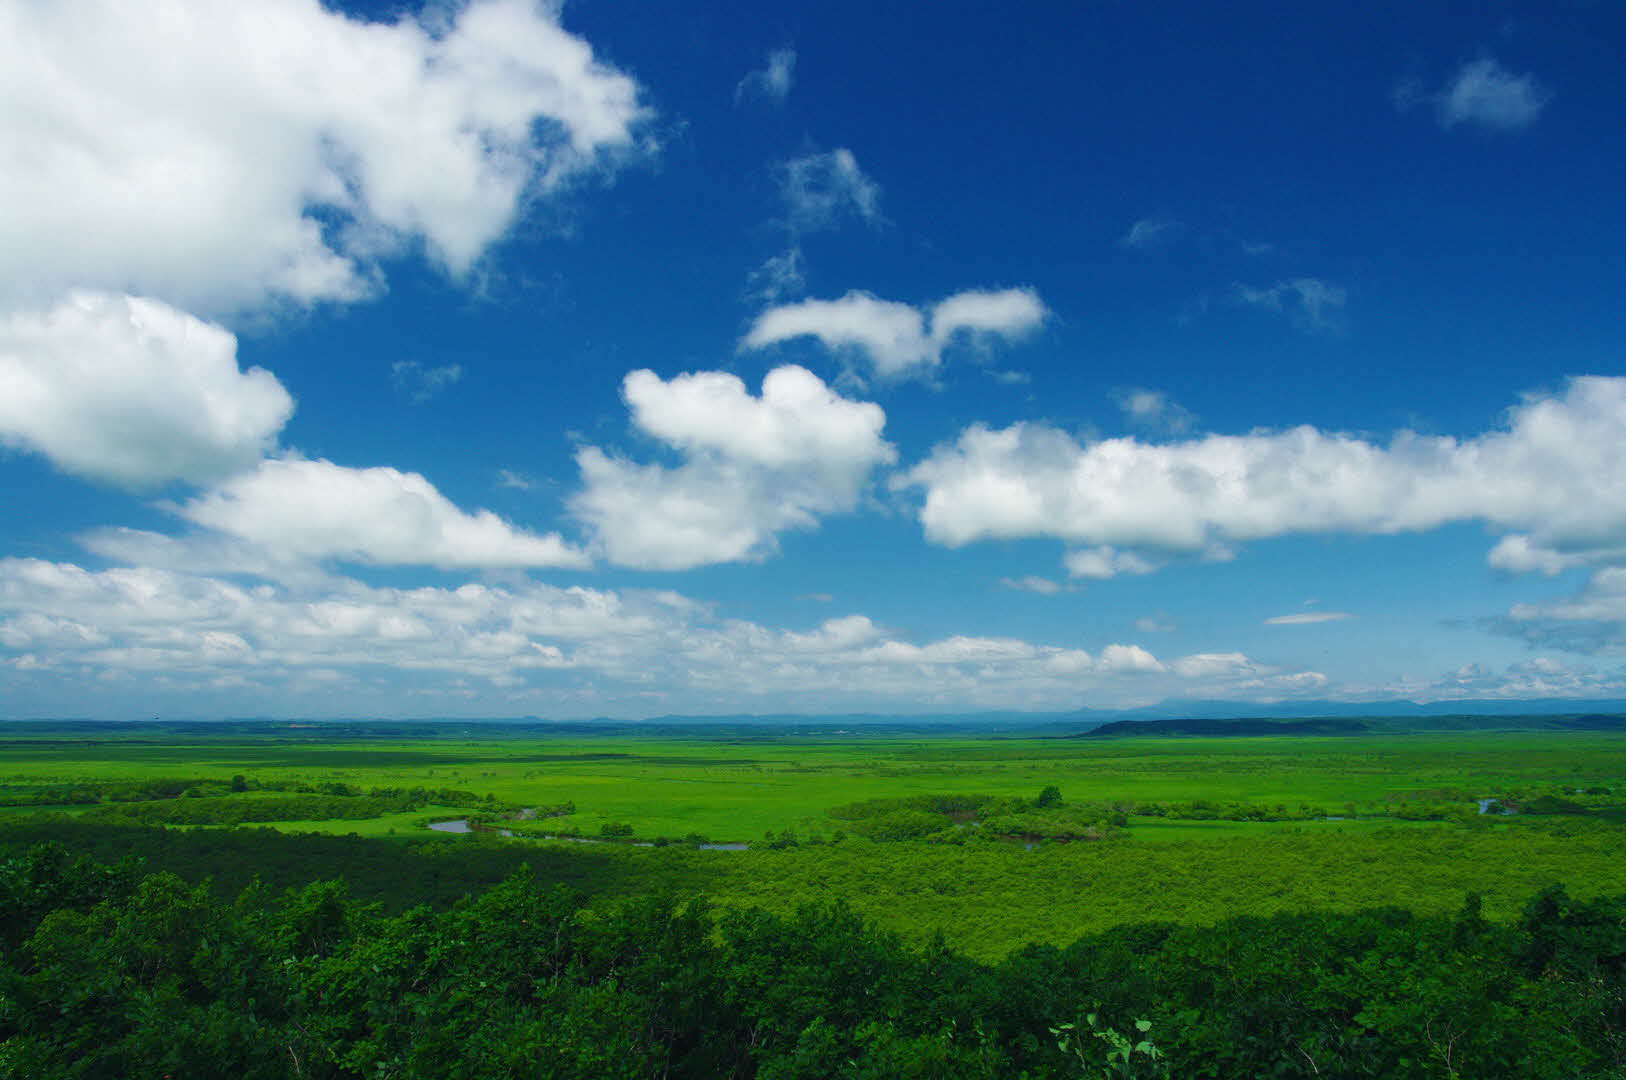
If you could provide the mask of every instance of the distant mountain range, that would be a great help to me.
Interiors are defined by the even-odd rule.
[[[1132,718],[1165,719],[1188,717],[1222,718],[1255,717],[1305,718],[1316,717],[1431,716],[1527,716],[1580,713],[1626,713],[1626,699],[1543,698],[1518,700],[1500,699],[1468,699],[1428,702],[1394,699],[1360,702],[1314,700],[1268,703],[1258,703],[1216,700],[1170,700],[1155,705],[1129,710],[1083,710],[1081,714],[1097,718]]]
[[[1504,716],[1486,715],[1400,716],[1279,718],[1191,718],[1114,721],[1060,737],[1068,739],[1096,739],[1123,736],[1200,736],[1207,737],[1308,735],[1323,736],[1476,731],[1626,731],[1626,714],[1592,712]]]
[[[1266,703],[1224,700],[1172,700],[1130,709],[1082,709],[1066,712],[973,711],[925,714],[856,713],[833,715],[796,714],[663,715],[641,720],[640,725],[664,727],[695,725],[806,727],[822,728],[967,726],[988,729],[1070,728],[1081,731],[1121,721],[1135,721],[1351,718],[1489,718],[1626,714],[1626,699],[1545,698],[1520,700],[1479,699],[1427,702],[1395,699],[1361,702],[1317,700]],[[1466,723],[1450,726],[1477,727],[1486,725]]]
[[[422,737],[438,734],[437,729],[495,737],[524,728],[540,734],[699,734],[747,738],[799,733],[909,734],[951,729],[1007,734],[1079,735],[1106,726],[1149,734],[1248,733],[1254,725],[1272,734],[1401,731],[1626,729],[1626,699],[1547,698],[1522,700],[1480,699],[1428,702],[1394,699],[1360,702],[1325,701],[1259,702],[1219,700],[1173,700],[1131,709],[1080,709],[1066,712],[972,711],[907,714],[902,713],[661,715],[638,720],[595,718],[484,717],[372,718],[368,717],[181,719],[105,722],[60,718],[0,722],[0,733],[13,732],[37,738],[40,725],[139,739],[169,729],[199,733],[217,727],[284,737],[302,727],[318,728],[303,734],[312,739],[332,738],[341,726],[354,729],[343,734],[371,738],[399,735]],[[1140,722],[1160,722],[1155,728]]]

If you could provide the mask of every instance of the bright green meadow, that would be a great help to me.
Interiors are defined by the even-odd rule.
[[[235,888],[255,876],[283,885],[342,873],[357,892],[396,907],[445,902],[526,862],[540,875],[604,898],[662,891],[787,912],[810,900],[838,899],[916,941],[937,933],[973,956],[995,958],[1028,941],[1064,944],[1087,932],[1131,922],[1211,923],[1237,915],[1401,905],[1419,912],[1457,911],[1469,891],[1483,894],[1487,916],[1507,919],[1540,888],[1559,881],[1578,897],[1626,893],[1626,828],[1620,823],[1626,794],[1626,734],[1565,732],[1107,739],[765,729],[594,736],[497,725],[257,725],[5,725],[0,740],[0,849],[54,839],[106,859],[133,852],[160,868]],[[475,833],[435,834],[426,824],[474,816]],[[1521,808],[1516,816],[1480,815],[1477,798]],[[698,840],[751,844],[748,850],[701,850]],[[595,844],[543,839],[566,833]]]

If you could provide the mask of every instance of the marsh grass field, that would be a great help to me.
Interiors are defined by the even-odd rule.
[[[1031,941],[1063,945],[1083,933],[1132,922],[1206,923],[1240,915],[1401,905],[1420,912],[1452,912],[1477,891],[1490,917],[1511,917],[1537,890],[1556,881],[1580,897],[1626,893],[1626,835],[1613,792],[1626,792],[1626,736],[1606,733],[1495,732],[1366,736],[1088,739],[971,734],[761,730],[592,736],[489,725],[169,725],[106,730],[11,723],[0,736],[0,847],[16,849],[49,837],[112,858],[125,851],[228,890],[256,875],[284,885],[339,874],[358,891],[398,908],[450,899],[522,863],[595,898],[665,892],[789,913],[810,900],[840,900],[913,941],[939,934],[974,957],[995,958]],[[961,822],[926,839],[872,840],[841,808],[919,804],[944,795],[1025,805],[1052,787],[1065,808],[1094,808],[1102,829],[1064,837],[990,837]],[[229,826],[191,823],[210,806],[256,807],[256,819]],[[466,836],[432,833],[427,823],[475,816],[493,827]],[[171,797],[118,803],[107,792],[168,781]],[[1555,812],[1481,815],[1475,799],[1536,807],[1544,797]],[[411,804],[366,798],[364,793],[419,791]],[[699,850],[699,839],[750,844],[744,851]],[[510,821],[528,807],[548,808],[552,816]],[[78,802],[37,801],[79,787]],[[414,895],[413,880],[432,880],[432,894]],[[338,801],[298,791],[349,792]],[[311,817],[337,804],[347,816]],[[543,839],[566,833],[593,844]]]

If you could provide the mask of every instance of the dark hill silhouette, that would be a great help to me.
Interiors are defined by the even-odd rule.
[[[1346,735],[1364,734],[1371,730],[1363,721],[1349,718],[1312,718],[1292,720],[1277,720],[1258,718],[1243,718],[1226,720],[1183,718],[1179,719],[1113,722],[1067,738],[1090,738],[1124,736],[1170,736]]]

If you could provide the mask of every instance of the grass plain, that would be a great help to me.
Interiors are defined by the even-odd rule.
[[[592,838],[608,823],[630,825],[637,838],[705,836],[714,841],[753,841],[753,850],[733,852],[430,834],[423,824],[468,812],[433,803],[372,818],[268,822],[285,833],[353,836],[402,860],[455,852],[460,860],[528,861],[591,893],[611,897],[655,889],[702,894],[721,904],[788,910],[810,900],[839,899],[914,939],[937,933],[974,955],[991,958],[1029,941],[1063,944],[1090,930],[1137,921],[1212,922],[1238,914],[1401,905],[1420,911],[1455,910],[1469,891],[1484,893],[1487,915],[1506,918],[1543,885],[1563,881],[1577,896],[1626,893],[1626,828],[1606,813],[1481,818],[1473,799],[1524,800],[1597,788],[1626,794],[1626,735],[1602,733],[1426,733],[1383,736],[1073,739],[939,733],[741,731],[594,735],[443,723],[423,726],[122,728],[114,735],[20,724],[0,725],[0,796],[82,784],[176,779],[398,788],[459,789],[521,806],[575,805],[575,814],[530,825],[534,829],[566,827]],[[1135,816],[1109,840],[1063,844],[875,842],[854,837],[822,844],[843,827],[830,808],[867,800],[955,794],[1033,798],[1053,784],[1070,804],[1203,804],[1219,812],[1245,805],[1301,818],[1264,821]],[[90,824],[68,827],[85,806],[0,807],[0,847],[17,824],[33,839],[54,820],[69,837]],[[796,845],[760,843],[790,833]]]

